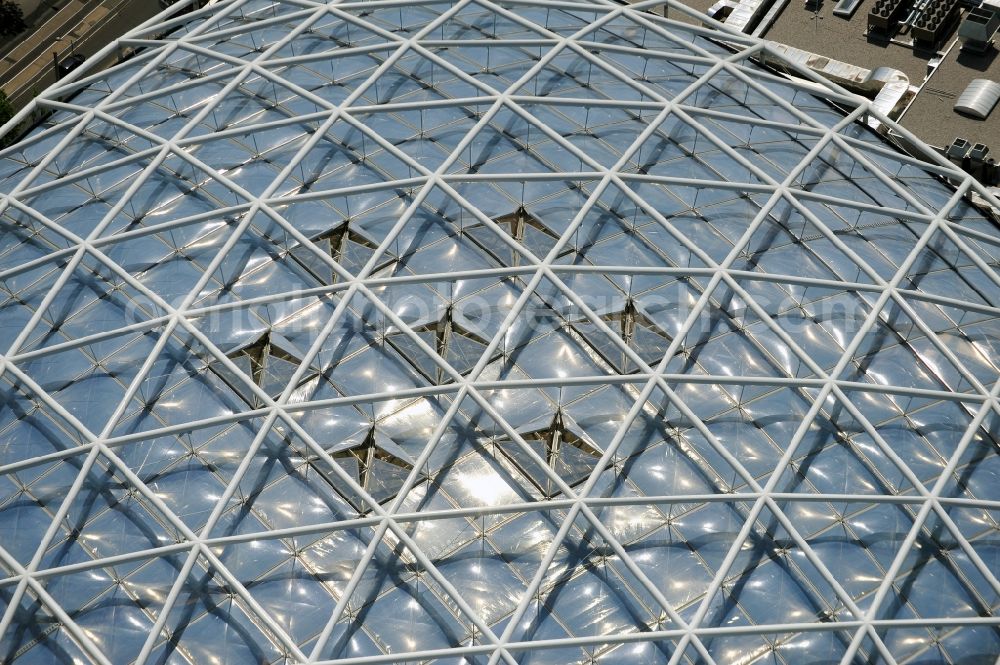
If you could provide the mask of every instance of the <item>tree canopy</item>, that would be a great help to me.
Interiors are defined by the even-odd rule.
[[[10,0],[0,0],[0,36],[10,36],[15,35],[25,30],[27,26],[20,6]]]

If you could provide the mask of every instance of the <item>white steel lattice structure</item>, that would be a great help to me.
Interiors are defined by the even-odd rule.
[[[136,50],[124,63],[50,88],[22,114],[52,111],[39,127],[0,155],[0,659],[17,663],[392,663],[992,663],[1000,651],[998,604],[1000,237],[996,221],[968,201],[980,186],[930,153],[928,164],[903,155],[871,130],[869,103],[819,81],[792,80],[757,64],[763,43],[601,0],[386,1],[232,0],[146,24],[109,48]]]

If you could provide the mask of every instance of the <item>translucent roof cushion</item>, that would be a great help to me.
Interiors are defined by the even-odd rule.
[[[53,114],[0,156],[0,658],[18,663],[474,662],[479,663],[986,663],[998,654],[1000,442],[1000,234],[993,218],[970,203],[965,175],[904,156],[852,115],[858,100],[779,76],[756,63],[757,42],[600,1],[314,3],[306,0],[222,2],[134,32],[148,44],[128,60],[72,84]]]

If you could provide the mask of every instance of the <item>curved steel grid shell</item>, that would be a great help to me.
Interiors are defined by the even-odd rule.
[[[117,44],[137,53],[123,64],[49,90],[28,109],[53,111],[44,124],[0,156],[0,608],[0,658],[18,663],[474,662],[479,663],[987,663],[1000,652],[998,620],[1000,233],[966,197],[980,187],[959,171],[906,158],[868,129],[869,103],[825,84],[788,80],[754,63],[764,45],[746,37],[685,25],[610,2],[502,0],[339,2],[235,0],[143,26]]]

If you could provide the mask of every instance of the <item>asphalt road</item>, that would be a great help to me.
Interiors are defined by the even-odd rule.
[[[21,62],[15,64],[3,63],[10,70],[16,67],[19,71],[0,71],[0,80],[17,76],[16,85],[3,86],[15,108],[20,108],[41,91],[53,84],[56,80],[52,59],[52,52],[60,52],[61,59],[73,52],[90,57],[121,35],[162,11],[157,0],[103,0],[99,6],[107,16],[95,26],[78,26],[69,32],[57,31],[41,45],[40,55],[29,63]],[[114,62],[113,57],[101,65],[106,67]],[[82,10],[78,19],[84,19],[88,14]]]

